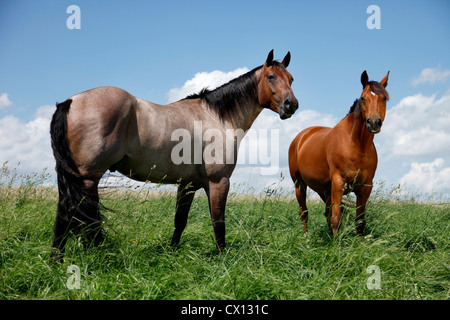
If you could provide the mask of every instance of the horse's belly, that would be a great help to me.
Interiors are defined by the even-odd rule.
[[[299,148],[297,159],[299,171],[303,180],[311,189],[320,194],[326,191],[330,184],[330,169],[326,158],[325,145],[323,138],[326,134],[329,128],[313,127],[310,131],[306,131],[306,136]]]
[[[331,179],[330,181],[328,174],[327,176],[323,175],[310,175],[306,173],[302,173],[302,177],[307,186],[316,192],[320,194],[322,194],[330,188],[331,184]]]
[[[117,170],[123,174],[135,180],[142,181],[146,181],[154,183],[169,184],[187,183],[191,182],[195,184],[199,183],[201,177],[198,173],[198,168],[193,164],[183,164],[183,163],[176,165],[171,161],[170,154],[167,158],[162,154],[155,152],[154,154],[158,157],[151,156],[140,158],[128,157],[127,155],[117,166]]]

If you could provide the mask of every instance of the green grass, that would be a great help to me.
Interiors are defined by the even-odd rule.
[[[106,191],[102,198],[104,205],[113,210],[105,212],[105,241],[100,247],[85,249],[80,240],[73,237],[68,241],[64,264],[49,264],[53,225],[56,209],[56,192],[54,188],[42,188],[29,183],[16,187],[7,184],[0,188],[0,299],[290,299],[449,299],[450,279],[449,242],[450,204],[423,204],[410,201],[391,202],[375,194],[368,205],[365,236],[357,236],[354,230],[354,212],[346,207],[340,234],[334,240],[328,229],[324,215],[324,203],[309,201],[310,218],[308,235],[303,233],[298,215],[298,206],[294,198],[270,193],[261,197],[230,194],[226,212],[227,248],[217,257],[206,197],[200,194],[196,196],[190,214],[188,224],[177,250],[173,250],[169,245],[173,230],[175,196],[167,192],[156,195],[154,191]],[[380,267],[381,290],[369,290],[365,282],[371,275],[365,271],[370,264]],[[70,275],[66,270],[71,264],[80,267],[80,289],[70,290],[66,284]]]

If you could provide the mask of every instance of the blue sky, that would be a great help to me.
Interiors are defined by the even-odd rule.
[[[280,134],[280,139],[292,140],[294,131],[300,131],[307,121],[329,119],[336,122],[345,115],[352,103],[361,93],[360,74],[366,69],[371,79],[379,80],[391,70],[388,88],[391,98],[387,108],[399,122],[403,111],[405,121],[414,123],[414,128],[400,122],[404,135],[399,137],[393,122],[388,126],[389,112],[386,121],[387,130],[375,138],[380,160],[377,176],[393,184],[413,180],[414,173],[437,175],[437,184],[445,184],[450,177],[450,140],[445,140],[450,124],[440,123],[438,128],[433,124],[439,115],[448,116],[450,102],[445,99],[450,95],[450,1],[136,1],[17,1],[8,0],[0,2],[0,125],[0,162],[10,160],[30,169],[37,169],[41,165],[53,166],[43,127],[51,114],[51,105],[81,91],[104,85],[118,86],[143,99],[162,104],[169,102],[169,90],[181,88],[199,72],[211,73],[216,70],[228,72],[244,67],[250,69],[263,63],[269,51],[275,48],[275,57],[282,59],[288,50],[293,54],[289,70],[294,77],[293,90],[300,103],[299,113],[284,123],[265,110],[262,119],[268,119],[276,127],[289,126],[289,134]],[[407,146],[401,145],[406,151],[398,153],[396,148],[408,137],[419,143],[414,137],[417,130],[445,141],[439,152],[431,146],[429,152],[409,152]],[[37,164],[26,166],[27,157],[5,151],[18,135],[17,152],[27,153],[26,130],[32,133],[46,160],[39,163],[37,151],[29,153],[30,160]],[[74,4],[81,8],[81,30],[70,30],[66,27],[67,7]],[[371,4],[379,5],[381,12],[381,29],[368,30],[366,22],[370,15],[366,11]],[[423,124],[406,111],[411,104],[411,112],[421,106],[421,97],[430,103],[428,109],[422,111]],[[300,110],[316,112],[310,120]],[[448,193],[447,187],[437,187],[438,192]],[[6,126],[18,130],[17,134],[6,131]]]

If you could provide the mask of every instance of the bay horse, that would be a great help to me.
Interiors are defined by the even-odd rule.
[[[117,171],[135,180],[178,185],[175,218],[175,227],[171,244],[177,246],[187,223],[188,213],[196,191],[202,187],[207,193],[217,249],[225,248],[225,206],[230,184],[229,179],[235,167],[239,143],[243,135],[228,135],[229,130],[246,132],[263,109],[269,109],[279,114],[281,120],[291,117],[298,107],[298,102],[292,91],[291,85],[293,78],[287,70],[291,57],[289,51],[281,63],[273,59],[273,49],[268,55],[264,64],[213,90],[204,89],[199,93],[167,105],[158,105],[136,97],[121,89],[113,87],[99,87],[77,94],[58,104],[50,125],[51,141],[56,164],[59,198],[53,232],[53,246],[51,260],[62,260],[69,231],[83,235],[87,244],[98,245],[103,239],[101,227],[102,219],[99,208],[98,184],[106,170]],[[222,150],[215,148],[215,161],[206,161],[203,151],[217,139],[223,139],[227,142]],[[181,138],[187,139],[187,145],[193,146],[194,154],[182,154],[183,161],[179,161],[180,153],[187,153],[189,148],[174,153]],[[198,141],[197,136],[203,137],[208,131],[216,134]],[[181,130],[188,135],[173,136]],[[228,149],[233,149],[230,162]]]
[[[299,212],[304,231],[307,232],[308,212],[306,204],[306,192],[308,187],[317,192],[326,205],[325,214],[329,226],[333,234],[336,235],[340,223],[342,208],[342,196],[353,191],[357,197],[356,230],[360,236],[363,232],[365,225],[365,206],[372,190],[373,180],[377,166],[377,153],[373,140],[376,133],[380,132],[386,111],[386,101],[390,99],[386,89],[389,73],[380,82],[370,81],[365,70],[360,77],[363,88],[360,98],[355,101],[349,112],[334,128],[315,126],[304,129],[294,139],[289,148],[289,167],[291,177],[295,184],[295,193],[300,207]]]

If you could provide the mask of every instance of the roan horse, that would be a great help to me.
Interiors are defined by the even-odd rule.
[[[77,94],[58,104],[50,126],[51,139],[56,165],[59,195],[56,219],[54,225],[52,260],[62,260],[66,241],[70,230],[84,236],[87,244],[98,245],[103,239],[101,227],[102,219],[99,208],[98,184],[100,179],[107,170],[118,171],[135,180],[178,185],[174,232],[171,244],[176,246],[187,223],[188,213],[196,190],[204,188],[208,197],[211,217],[218,250],[225,246],[225,205],[230,184],[229,180],[236,163],[238,146],[243,135],[228,135],[229,130],[246,132],[263,109],[268,108],[278,113],[281,119],[288,119],[298,109],[298,102],[291,89],[292,75],[286,70],[291,58],[289,51],[281,63],[273,60],[273,49],[263,65],[211,91],[206,89],[179,101],[163,106],[155,104],[133,96],[124,90],[113,87],[101,87]],[[187,155],[190,161],[173,161],[174,147],[180,142],[172,134],[180,129],[190,133],[188,145],[200,146],[200,154]],[[210,143],[206,141],[195,141],[199,128],[201,137],[210,129],[216,134],[209,140],[224,139],[232,155],[230,161],[228,150],[215,149],[215,161],[206,161],[203,153]]]
[[[305,233],[307,231],[308,211],[306,204],[306,192],[308,186],[320,195],[321,199],[326,203],[325,215],[329,226],[333,234],[336,235],[340,222],[342,209],[341,204],[342,196],[352,191],[357,195],[356,232],[362,235],[365,225],[365,207],[372,189],[372,183],[377,165],[377,152],[373,142],[374,134],[379,133],[385,117],[386,107],[386,101],[390,99],[386,89],[389,73],[380,82],[370,81],[365,70],[361,76],[363,90],[360,98],[355,101],[349,112],[334,128],[314,126],[301,131],[293,140],[289,149],[289,162],[290,174],[295,184],[295,192],[300,207],[299,211]]]

